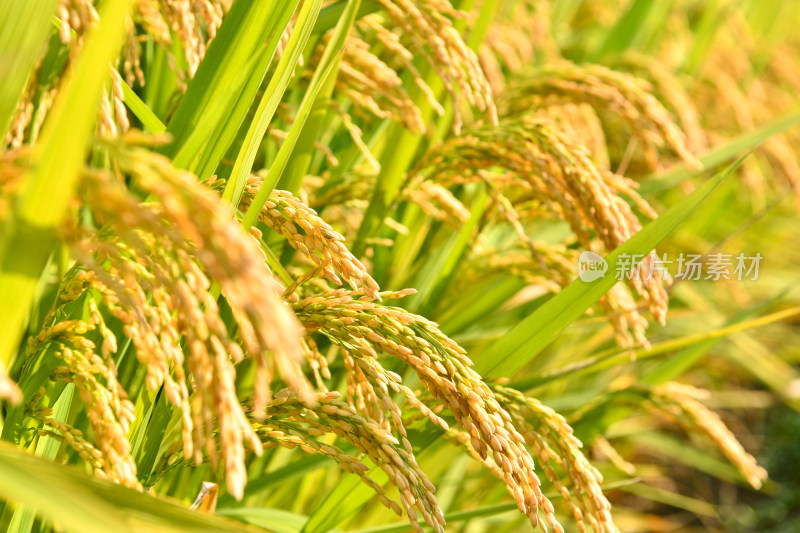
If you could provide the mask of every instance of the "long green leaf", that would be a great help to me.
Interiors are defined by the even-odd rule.
[[[306,122],[313,108],[313,104],[328,77],[335,71],[336,64],[332,56],[327,64],[321,63],[316,69],[321,72],[319,77],[315,77],[305,95],[295,120],[286,139],[285,139],[262,184],[252,203],[248,209],[243,220],[243,226],[247,231],[254,224],[260,212],[283,173],[293,152],[294,148]]]
[[[14,0],[0,0],[0,21],[11,22],[0,24],[0,81],[0,139],[5,139],[7,131],[20,98],[28,81],[30,73],[44,49],[51,31],[52,17],[58,5],[58,0],[45,0],[34,2]]]
[[[287,2],[235,2],[225,18],[168,126],[173,141],[164,151],[166,155],[173,157],[175,165],[189,169],[203,177],[214,168],[230,145],[247,113],[270,63],[283,32],[299,0],[291,0]]]
[[[122,86],[123,93],[126,105],[131,111],[141,122],[146,131],[156,134],[161,134],[166,131],[166,127],[147,105],[146,103],[142,101],[136,93],[123,81]]]
[[[320,135],[325,117],[328,113],[329,101],[334,89],[340,56],[337,52],[344,47],[347,38],[360,10],[361,0],[348,0],[347,9],[342,14],[329,40],[321,62],[326,64],[330,59],[329,55],[335,55],[334,61],[336,70],[328,78],[315,102],[308,120],[298,140],[297,147],[284,173],[278,183],[278,187],[294,193],[298,192],[303,179],[309,170],[312,159],[316,151],[315,143]]]
[[[306,516],[282,510],[257,507],[244,507],[242,508],[234,508],[224,509],[217,512],[218,515],[236,519],[242,522],[267,529],[276,533],[297,533],[300,531],[307,520]]]
[[[199,513],[163,497],[156,498],[89,475],[73,467],[57,464],[25,453],[6,443],[0,443],[0,498],[29,505],[37,510],[41,515],[62,525],[69,531],[84,533],[140,533],[156,531],[163,533],[196,532],[221,533],[230,532],[254,533],[265,531],[217,516]]]
[[[35,511],[31,506],[23,505],[16,508],[8,529],[8,533],[27,533],[31,531],[35,516]],[[53,409],[53,419],[62,422],[67,422],[75,388],[73,384],[68,383],[56,402]],[[37,443],[35,452],[37,456],[50,460],[54,459],[61,445],[61,442],[51,437],[43,437]]]
[[[85,45],[56,100],[39,142],[35,146],[34,164],[29,174],[24,178],[22,189],[10,215],[0,229],[0,317],[0,364],[8,365],[13,356],[29,311],[32,306],[37,283],[57,242],[56,227],[64,215],[78,179],[83,160],[92,138],[97,107],[104,84],[109,75],[108,66],[118,53],[125,30],[125,22],[132,0],[110,0],[102,5],[100,26],[88,33]]]
[[[638,382],[643,385],[659,385],[676,378],[690,368],[698,358],[720,340],[739,332],[784,320],[800,314],[800,307],[793,307],[743,322],[744,318],[755,311],[752,309],[733,319],[723,327],[659,343],[646,348],[627,350],[612,349],[582,361],[539,375],[531,376],[512,383],[510,387],[525,390],[560,379],[582,376],[608,369],[626,363],[643,360],[681,350],[658,366],[642,374]]]
[[[314,34],[319,34],[324,33],[333,28],[341,21],[344,12],[349,0],[339,0],[323,8],[316,22],[314,29]],[[366,0],[360,6],[355,17],[360,18],[380,10],[380,4],[372,0]]]
[[[223,200],[234,206],[238,206],[259,147],[276,110],[279,105],[300,57],[311,35],[314,23],[322,6],[322,0],[311,0],[304,3],[286,47],[267,87],[265,95],[261,100],[246,135],[242,148],[239,152],[223,194]]]

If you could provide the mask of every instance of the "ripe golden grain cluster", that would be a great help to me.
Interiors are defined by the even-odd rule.
[[[46,346],[64,365],[53,370],[53,376],[60,376],[73,383],[87,409],[87,414],[99,454],[91,454],[97,475],[133,488],[142,489],[136,474],[136,466],[131,453],[131,447],[126,435],[135,418],[134,407],[117,381],[116,370],[112,356],[117,348],[115,336],[106,326],[99,310],[93,300],[87,299],[89,320],[55,320],[61,313],[60,307],[67,303],[72,296],[67,294],[67,300],[58,301],[59,307],[52,317],[53,325],[42,329],[37,336],[30,338],[27,349],[29,354],[35,354]],[[87,336],[91,332],[98,332],[103,340],[100,350]],[[82,448],[80,440],[70,443]],[[69,439],[68,434],[62,431],[64,438]]]
[[[590,103],[594,108],[616,114],[627,124],[635,138],[639,140],[645,153],[647,163],[654,170],[660,167],[659,148],[664,145],[674,152],[689,168],[698,169],[703,167],[693,154],[694,148],[687,145],[685,136],[675,123],[671,115],[657,99],[649,92],[651,88],[642,80],[628,74],[617,72],[601,65],[586,65],[578,66],[566,63],[545,66],[533,77],[510,86],[504,93],[500,106],[501,115],[514,115],[536,107],[567,103],[583,102]]]
[[[429,526],[440,532],[444,531],[444,517],[434,494],[435,488],[418,466],[413,453],[399,442],[393,434],[339,399],[339,394],[335,392],[316,394],[314,404],[310,405],[300,401],[295,394],[285,390],[277,394],[269,405],[270,417],[256,429],[267,440],[273,440],[278,445],[286,447],[298,446],[308,453],[322,453],[334,458],[345,470],[359,472],[360,477],[378,493],[382,503],[400,515],[401,510],[397,503],[389,500],[382,487],[370,479],[363,464],[347,456],[337,448],[318,443],[310,437],[332,433],[346,440],[383,470],[399,491],[401,503],[414,530],[421,533],[423,529],[417,521],[418,511]]]
[[[446,187],[471,182],[485,183],[492,194],[498,215],[510,223],[521,243],[537,262],[542,274],[562,285],[567,283],[572,270],[553,273],[527,236],[523,221],[539,218],[553,218],[566,220],[579,243],[587,250],[609,251],[620,245],[642,227],[627,198],[647,214],[654,217],[653,209],[635,192],[635,182],[597,167],[591,159],[587,149],[575,139],[565,134],[549,119],[526,117],[518,120],[506,120],[497,125],[476,128],[445,142],[435,150],[430,151],[419,163],[409,185],[412,189],[431,179]],[[645,323],[632,300],[618,288],[606,297],[607,305],[615,311],[614,318],[620,340],[622,344],[646,343]],[[667,305],[667,296],[663,280],[658,272],[647,276],[653,258],[649,257],[638,266],[637,275],[628,277],[629,284],[645,301],[656,320],[664,323]]]
[[[528,516],[532,525],[538,525],[540,509],[544,520],[551,527],[558,527],[552,504],[541,492],[539,479],[534,472],[534,464],[521,436],[514,427],[510,415],[500,405],[489,388],[472,368],[472,364],[461,347],[442,334],[434,323],[399,308],[383,306],[377,303],[355,300],[342,289],[328,294],[307,298],[294,305],[297,316],[307,329],[321,333],[346,350],[353,358],[368,358],[374,360],[379,352],[393,355],[413,369],[427,390],[446,406],[469,436],[471,445],[482,458],[491,457],[501,470],[508,490],[513,496],[521,512]]]
[[[134,342],[138,359],[147,368],[147,385],[152,391],[163,384],[168,399],[183,412],[183,453],[201,462],[205,451],[213,464],[217,464],[219,442],[226,467],[229,489],[240,496],[246,481],[244,470],[244,443],[260,454],[261,445],[245,417],[235,392],[235,363],[250,355],[257,364],[257,382],[254,411],[263,415],[273,378],[277,373],[304,395],[311,389],[299,365],[304,356],[299,323],[280,298],[280,285],[273,279],[254,240],[243,232],[214,194],[199,184],[195,177],[174,169],[167,159],[141,148],[110,144],[121,172],[137,179],[138,184],[162,202],[141,203],[113,177],[100,173],[86,173],[82,199],[105,229],[86,235],[76,228],[66,237],[87,271],[77,277],[89,287],[98,291],[107,310],[124,324],[124,334]],[[228,331],[210,289],[210,277],[217,281],[237,320],[236,340]],[[184,362],[192,378],[189,382],[184,374]]]
[[[614,523],[611,513],[611,505],[603,493],[601,486],[603,478],[599,471],[591,464],[581,450],[583,444],[574,436],[572,428],[563,417],[534,398],[528,397],[516,390],[498,385],[493,388],[498,399],[511,415],[514,423],[537,458],[547,477],[551,481],[572,511],[576,523],[581,532],[586,531],[587,522],[596,533],[618,533],[619,529]],[[556,466],[567,473],[572,486],[568,488],[563,484],[559,475],[555,470]]]
[[[706,390],[679,383],[671,382],[658,387],[651,391],[650,399],[654,407],[671,418],[676,420],[689,431],[699,433],[709,438],[732,464],[737,467],[749,484],[755,488],[760,488],[767,477],[767,473],[765,469],[758,465],[756,459],[744,449],[740,442],[722,420],[719,415],[704,405],[702,401],[710,398],[710,393]]]

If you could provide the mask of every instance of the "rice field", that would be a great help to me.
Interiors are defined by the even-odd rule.
[[[490,532],[800,532],[800,329],[800,215],[800,37],[800,9],[779,0],[603,0],[0,0],[0,529],[14,533],[227,531],[291,533]]]

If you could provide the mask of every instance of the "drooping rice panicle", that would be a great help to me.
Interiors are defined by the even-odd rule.
[[[199,461],[204,449],[214,464],[217,459],[215,430],[218,426],[230,491],[239,497],[246,481],[244,469],[244,443],[260,454],[261,446],[241,408],[235,390],[234,363],[251,356],[256,364],[255,413],[262,413],[269,396],[272,377],[278,375],[305,396],[311,389],[299,365],[304,358],[298,322],[280,298],[280,286],[271,275],[255,240],[243,232],[216,195],[199,184],[195,177],[172,167],[168,160],[145,149],[110,143],[119,170],[136,179],[138,186],[162,201],[142,203],[118,183],[115,178],[100,172],[86,173],[81,197],[104,229],[94,232],[74,229],[65,236],[87,270],[80,278],[103,295],[103,305],[123,323],[125,333],[137,347],[137,356],[147,369],[147,384],[152,390],[163,383],[168,399],[183,411],[183,438],[185,453]],[[236,319],[236,341],[228,332],[210,288],[212,279],[219,283],[222,292]],[[184,375],[184,361],[191,376],[191,384]]]
[[[556,530],[560,530],[551,502],[541,493],[539,480],[534,471],[534,464],[524,445],[524,440],[514,427],[510,415],[498,402],[489,388],[471,368],[472,364],[461,347],[441,333],[434,323],[397,307],[387,307],[371,301],[356,300],[346,291],[341,289],[324,294],[305,298],[294,305],[295,312],[308,331],[321,333],[355,357],[374,358],[376,351],[394,355],[414,370],[427,390],[445,404],[469,435],[471,445],[483,459],[491,454],[495,463],[502,468],[507,489],[513,495],[521,512],[525,514],[534,526],[539,524],[539,510],[545,522]]]
[[[52,348],[54,355],[63,362],[63,367],[56,369],[55,375],[60,375],[72,382],[85,406],[94,441],[99,453],[97,470],[105,477],[117,483],[141,490],[135,462],[131,452],[131,447],[126,435],[135,417],[135,408],[118,382],[112,353],[116,352],[116,338],[106,326],[93,299],[87,298],[86,302],[89,320],[62,320],[42,329],[37,336],[29,340],[27,350],[31,357],[47,347]],[[95,343],[88,338],[87,334],[94,331],[99,332],[103,341],[98,355]]]
[[[649,399],[658,410],[678,420],[687,430],[701,433],[711,440],[728,460],[737,468],[752,487],[759,489],[767,478],[767,472],[763,467],[759,466],[755,458],[745,450],[737,438],[726,425],[717,413],[705,406],[701,401],[710,398],[710,393],[706,390],[679,383],[671,382],[654,388],[650,393]]]
[[[533,77],[515,84],[507,89],[499,105],[501,115],[514,115],[537,107],[570,102],[588,102],[598,111],[603,110],[619,115],[628,125],[636,138],[640,140],[650,166],[654,169],[659,169],[658,147],[666,144],[689,168],[698,169],[703,167],[693,154],[693,148],[688,146],[683,132],[678,128],[670,114],[656,98],[648,92],[649,88],[644,80],[598,65],[576,65],[565,63],[545,66]]]
[[[324,278],[338,285],[342,285],[342,280],[347,281],[353,289],[363,288],[368,298],[380,300],[377,284],[368,273],[365,266],[343,244],[344,238],[318,216],[314,210],[287,191],[273,191],[259,215],[259,220],[278,233],[284,236],[292,247],[301,252],[321,271]],[[260,188],[262,181],[259,177],[251,177],[247,185],[241,206],[244,210],[248,207],[252,198]]]
[[[557,129],[550,120],[528,117],[517,120],[502,122],[499,126],[478,128],[447,141],[420,161],[407,186],[412,189],[433,176],[440,185],[449,186],[474,181],[485,182],[494,195],[499,212],[512,226],[519,237],[524,237],[524,230],[518,220],[537,217],[566,219],[583,249],[598,249],[598,241],[607,251],[616,248],[642,227],[625,196],[650,215],[654,215],[652,209],[636,194],[634,182],[595,166],[584,147]],[[627,280],[631,287],[644,298],[656,320],[663,323],[667,306],[667,295],[659,272],[651,267],[652,257],[648,256]],[[633,306],[625,309],[629,316],[628,324],[634,325],[632,339],[646,344],[641,320],[635,317],[637,313]]]
[[[513,422],[525,439],[526,444],[530,446],[547,476],[562,496],[572,512],[580,531],[585,532],[587,523],[596,533],[618,533],[619,529],[614,523],[611,513],[611,505],[602,491],[601,485],[603,478],[599,471],[591,464],[581,450],[583,445],[575,436],[571,427],[563,417],[537,400],[510,388],[497,385],[493,388],[498,399],[511,415]],[[566,472],[573,486],[569,488],[563,484],[559,475],[555,470],[556,466]]]
[[[307,427],[306,433],[333,433],[346,440],[383,470],[400,492],[401,502],[413,529],[419,533],[423,531],[416,519],[418,511],[429,526],[440,532],[444,531],[444,517],[434,494],[435,488],[418,466],[412,453],[404,448],[396,438],[373,420],[360,414],[345,403],[339,401],[339,394],[335,392],[317,394],[314,406],[300,401],[296,395],[285,390],[275,396],[269,405],[269,418],[259,425],[258,431],[267,438],[278,440],[278,445],[300,445],[310,452],[323,453],[334,458],[342,466],[360,472],[363,480],[379,493],[383,505],[398,511],[397,506],[388,500],[382,488],[373,482],[363,472],[363,465],[338,458],[343,454],[335,448],[324,445],[318,445],[294,431],[295,423],[300,423]]]

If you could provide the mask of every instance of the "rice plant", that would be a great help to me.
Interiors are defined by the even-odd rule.
[[[787,2],[737,1],[612,2],[512,0],[0,0],[0,406],[0,527],[13,531],[268,531],[296,533],[426,531],[763,531],[768,498],[786,500],[797,490],[764,464],[772,413],[800,409],[797,346],[797,209],[800,162],[795,150],[799,82],[795,9]]]

